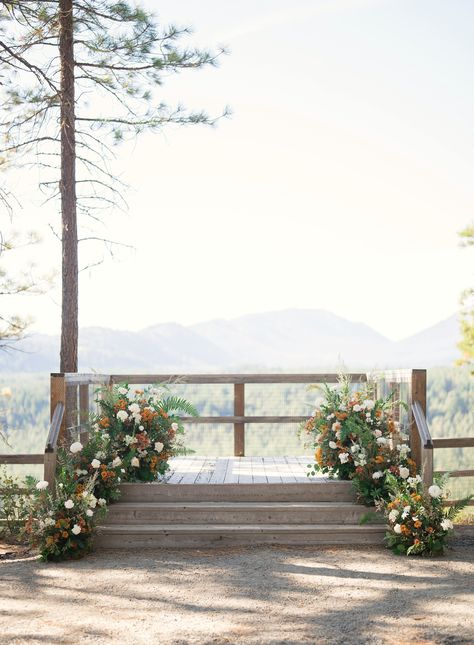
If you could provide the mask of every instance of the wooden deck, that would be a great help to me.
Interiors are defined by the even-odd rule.
[[[279,457],[223,457],[201,456],[188,456],[170,459],[170,469],[164,480],[169,484],[257,484],[310,483],[315,480],[320,481],[327,479],[321,476],[307,477],[307,465],[312,462],[311,457],[305,456]]]

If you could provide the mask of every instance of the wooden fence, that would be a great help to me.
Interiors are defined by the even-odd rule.
[[[51,424],[44,453],[27,455],[0,455],[0,463],[19,464],[44,464],[44,477],[48,482],[53,482],[56,463],[57,446],[75,434],[86,440],[86,436],[93,392],[98,386],[110,387],[118,383],[126,383],[130,385],[165,384],[182,384],[199,385],[224,384],[233,385],[233,415],[217,416],[183,417],[183,422],[189,424],[233,424],[234,444],[234,456],[245,456],[245,425],[250,424],[272,424],[299,423],[308,419],[308,414],[288,416],[246,416],[245,407],[246,384],[295,384],[338,383],[339,374],[331,373],[303,374],[102,374],[52,373],[50,393]],[[406,413],[401,406],[394,412],[399,420],[404,414],[410,431],[411,453],[417,464],[423,467],[425,483],[430,484],[433,474],[433,449],[452,447],[474,447],[474,438],[442,439],[432,439],[426,421],[426,370],[403,369],[378,372],[372,374],[356,373],[348,375],[354,384],[375,380],[378,396],[393,390],[396,399],[406,402]],[[474,476],[474,470],[462,470],[450,474],[456,477]]]

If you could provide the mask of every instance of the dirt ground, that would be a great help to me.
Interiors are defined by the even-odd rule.
[[[119,551],[95,553],[81,561],[57,564],[44,564],[24,552],[5,549],[0,555],[0,643],[12,645],[152,644],[250,644],[275,645],[309,643],[317,645],[403,644],[435,644],[466,645],[474,643],[474,539],[459,539],[446,557],[437,559],[407,558],[393,555],[382,548],[256,547],[195,550],[164,550],[132,553]]]

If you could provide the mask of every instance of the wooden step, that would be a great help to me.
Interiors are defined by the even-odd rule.
[[[141,524],[195,524],[241,524],[294,524],[358,524],[362,516],[372,509],[349,502],[268,502],[122,502],[111,505],[108,512],[106,524]]]
[[[195,547],[270,544],[293,545],[327,545],[348,544],[352,545],[375,544],[382,545],[385,527],[381,525],[366,525],[362,526],[341,524],[309,525],[280,524],[228,525],[211,524],[139,525],[124,525],[112,524],[100,528],[95,543],[99,549],[150,549],[164,547],[180,548],[185,547]]]
[[[322,480],[305,483],[245,484],[189,484],[145,483],[126,483],[121,485],[121,502],[170,502],[185,501],[189,502],[210,501],[273,502],[271,501],[303,502],[320,501],[355,502],[355,495],[351,482]]]

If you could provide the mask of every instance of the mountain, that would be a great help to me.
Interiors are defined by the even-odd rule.
[[[288,370],[351,368],[349,369],[370,369],[388,367],[430,367],[438,365],[451,365],[458,355],[456,345],[459,335],[457,317],[453,316],[402,341],[394,343],[363,323],[352,322],[325,310],[288,309],[280,311],[248,315],[229,320],[218,319],[189,326],[174,323],[158,324],[137,332],[91,327],[80,330],[80,371],[117,372],[141,370],[151,372],[223,371],[256,368]],[[58,370],[59,338],[50,335],[32,334],[17,344],[15,351],[0,352],[0,372],[53,372]]]

